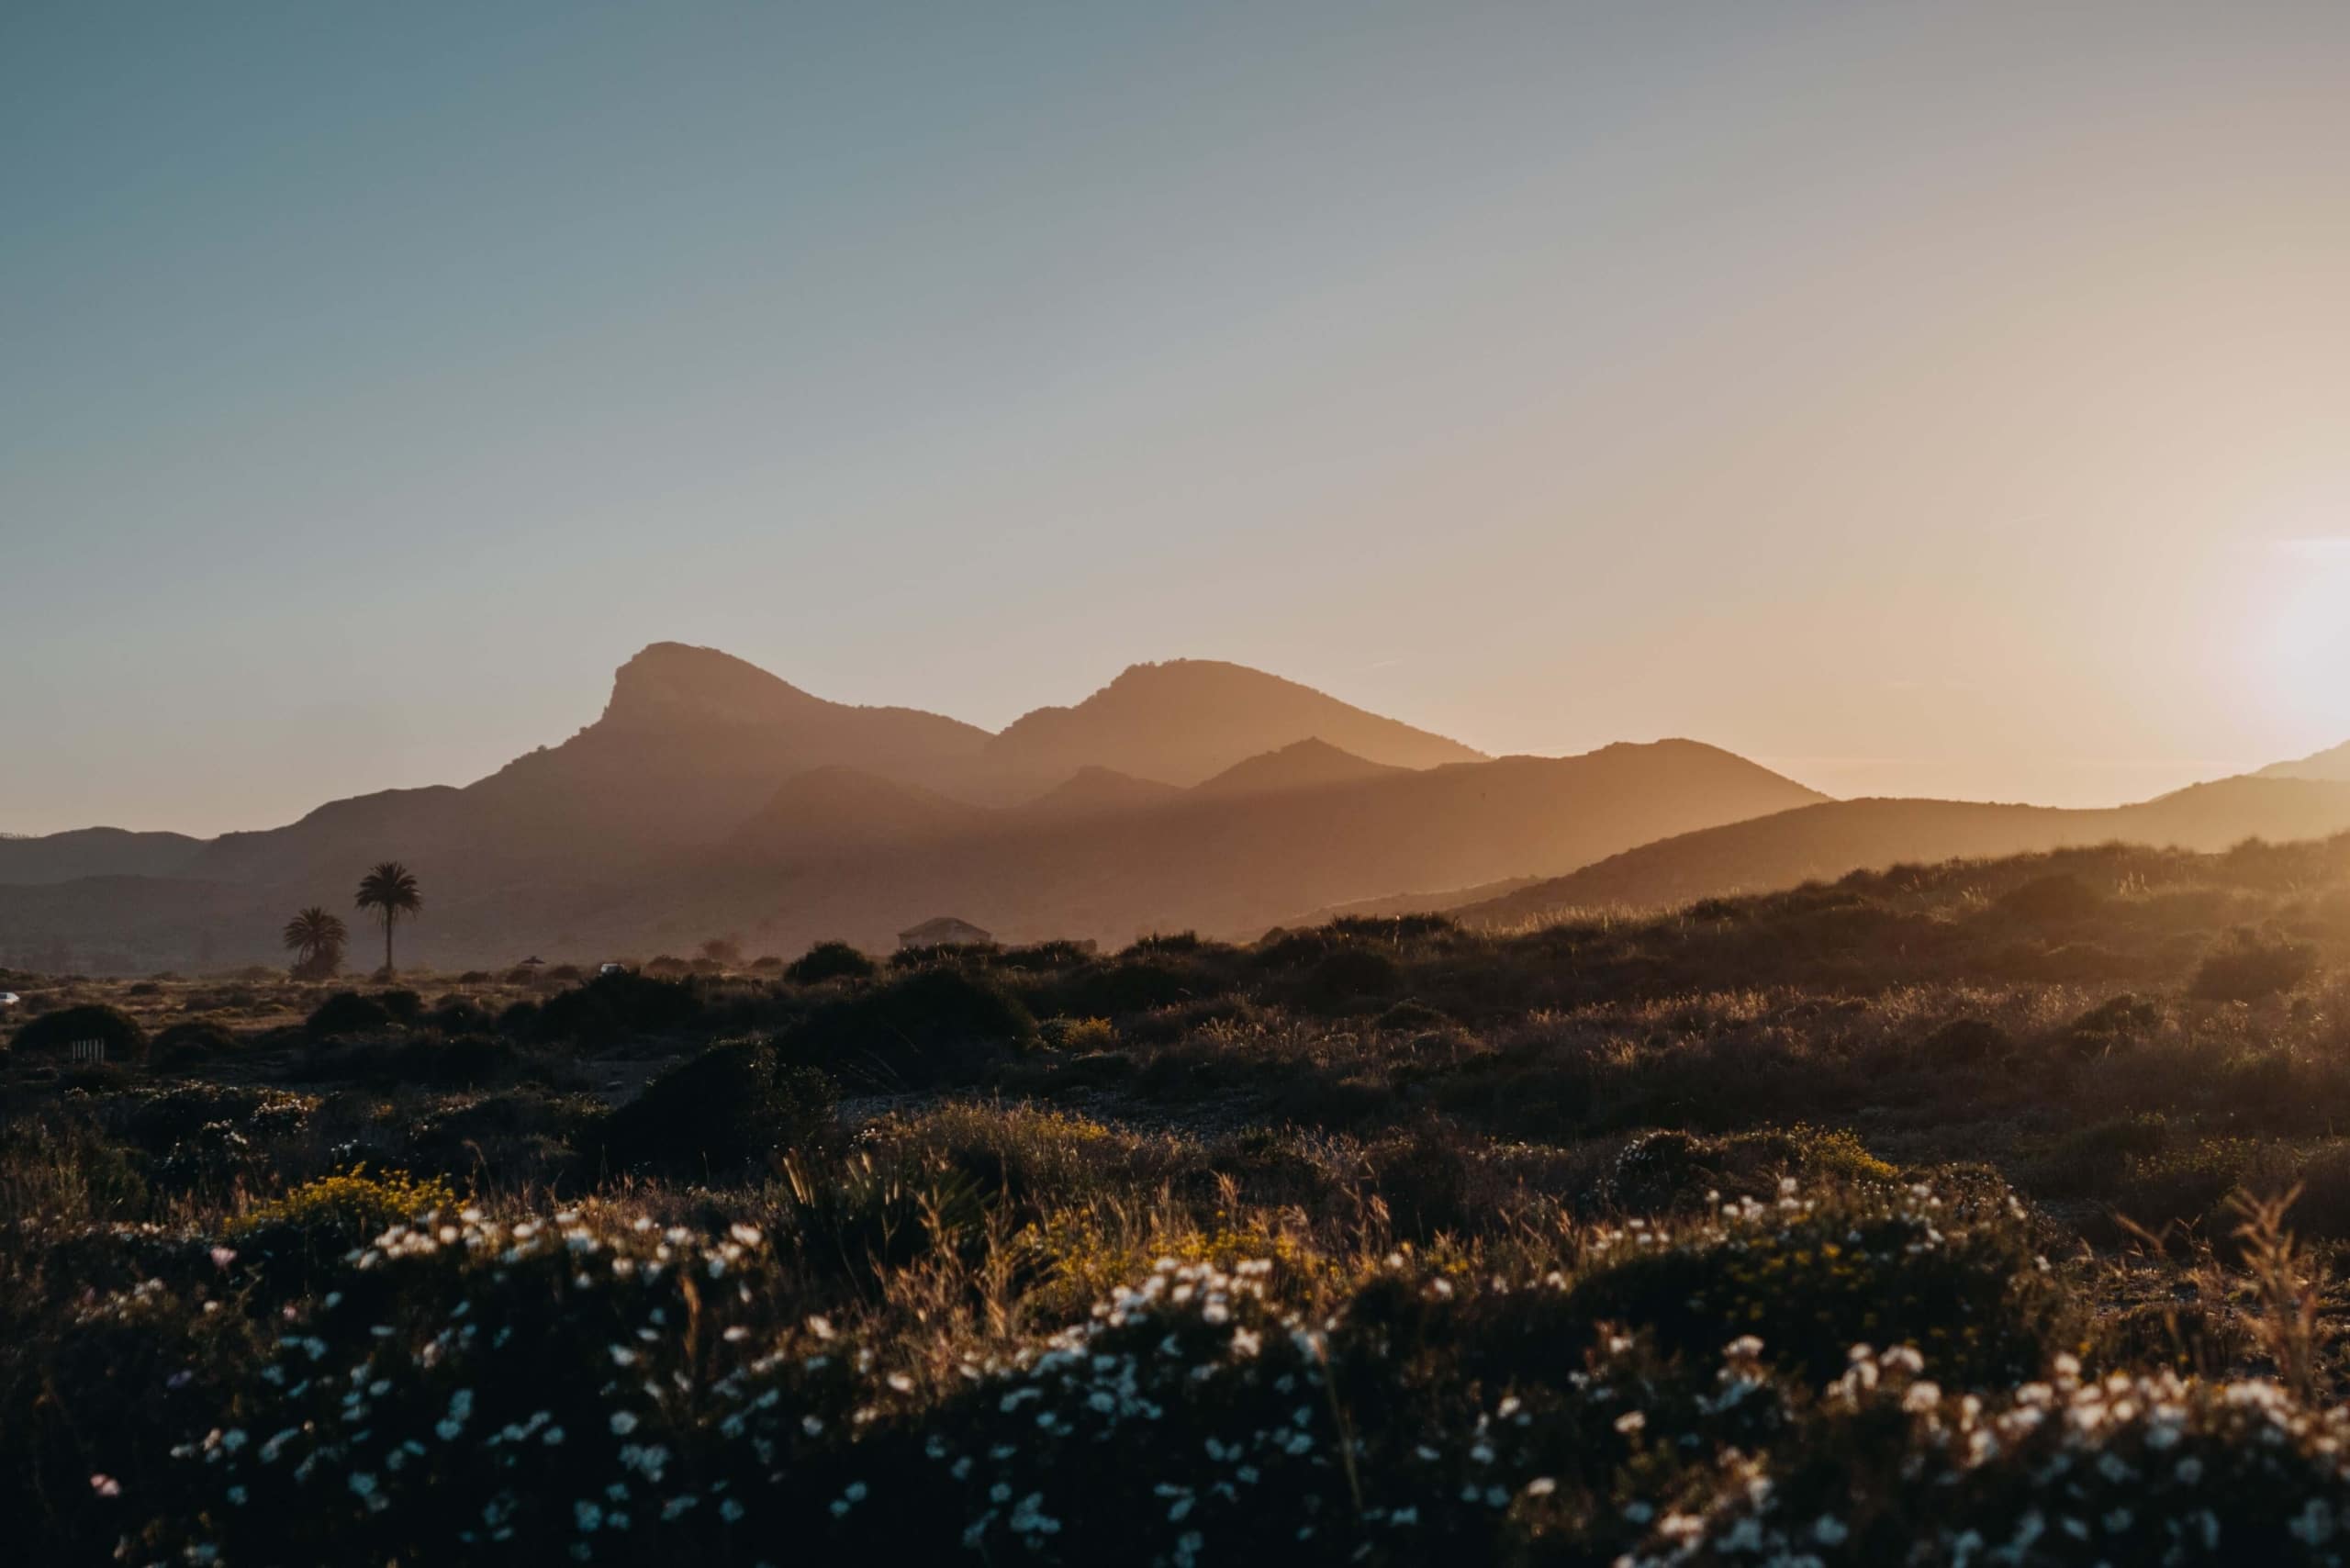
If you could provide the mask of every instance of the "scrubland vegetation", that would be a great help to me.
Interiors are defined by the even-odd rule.
[[[0,1132],[0,1506],[28,1561],[251,1563],[810,1562],[2338,1562],[2350,1549],[2350,1389],[2332,1264],[2350,1232],[2350,841],[2202,856],[2120,848],[1886,871],[1782,894],[1497,935],[1418,916],[1276,934],[1248,947],[1164,936],[1100,956],[1069,945],[746,963],[732,949],[634,972],[404,975],[400,989],[245,978],[98,982],[23,974]],[[77,1067],[64,1047],[96,1037],[110,1063]]]

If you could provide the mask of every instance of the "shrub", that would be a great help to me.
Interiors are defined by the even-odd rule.
[[[1042,1021],[1037,1026],[1036,1038],[1045,1048],[1075,1052],[1085,1052],[1115,1048],[1118,1043],[1117,1032],[1106,1018],[1082,1018],[1055,1017]]]
[[[391,1025],[391,1015],[379,1001],[368,995],[349,991],[334,993],[308,1015],[305,1029],[311,1038],[320,1040],[384,1031]]]
[[[2191,985],[2194,996],[2208,1000],[2253,1002],[2295,988],[2308,979],[2316,968],[2317,951],[2312,944],[2287,939],[2267,940],[2248,930],[2238,930],[2217,950],[2204,958]]]
[[[446,1036],[452,1036],[486,1032],[495,1027],[495,1020],[487,1010],[468,998],[453,995],[442,999],[421,1021],[431,1029]]]
[[[2171,1134],[2165,1118],[2157,1114],[2139,1114],[2100,1121],[2066,1134],[2053,1145],[2037,1173],[2037,1185],[2054,1194],[2094,1195],[2110,1192],[2132,1160],[2147,1159],[2161,1152]]]
[[[2034,879],[2009,890],[1998,899],[1996,906],[2005,913],[2031,922],[2056,922],[2083,919],[2095,914],[2104,906],[2105,898],[2075,875],[2058,874]]]
[[[1803,1201],[1789,1178],[1775,1206],[1748,1199],[1728,1208],[1719,1221],[1692,1234],[1648,1234],[1635,1228],[1602,1237],[1602,1255],[1615,1261],[1576,1284],[1570,1304],[1589,1322],[1618,1322],[1650,1329],[1665,1351],[1703,1359],[1741,1333],[1759,1335],[1772,1361],[1820,1385],[1842,1371],[1852,1345],[1909,1345],[1922,1353],[1935,1376],[1963,1387],[1988,1386],[2034,1375],[2055,1348],[2060,1300],[2031,1245],[2020,1207],[2011,1198],[1944,1203],[1924,1188]]]
[[[431,1212],[454,1210],[455,1192],[440,1179],[418,1179],[399,1170],[370,1175],[364,1165],[309,1182],[231,1221],[224,1234],[241,1256],[264,1263],[264,1272],[280,1271],[283,1284],[297,1289],[312,1270],[322,1268],[396,1225]]]
[[[1297,993],[1300,1003],[1312,1010],[1326,1012],[1371,1010],[1403,988],[1403,968],[1391,955],[1373,948],[1348,945],[1334,947],[1313,964]]]
[[[2012,1052],[2012,1043],[2004,1030],[1987,1021],[1970,1017],[1950,1020],[1929,1035],[1921,1044],[1921,1055],[1929,1064],[1948,1065],[1991,1062],[2003,1059]]]
[[[1034,1036],[1037,1025],[1024,1006],[991,977],[958,969],[932,967],[907,974],[878,989],[832,1002],[792,1027],[777,1043],[782,1059],[819,1067],[843,1080],[878,1087],[898,1088],[933,1084],[963,1077],[999,1056],[1006,1046]]]
[[[616,1045],[633,1034],[656,1033],[688,1025],[700,1017],[703,1008],[700,991],[690,979],[665,980],[647,973],[624,970],[601,974],[585,985],[556,993],[543,1003],[533,1026],[540,1037],[588,1047]]]
[[[1117,1018],[1186,1002],[1214,989],[1195,969],[1161,958],[1122,958],[1107,963],[1091,963],[1063,972],[1032,992],[1055,1010],[1064,1014]]]
[[[611,1171],[647,1171],[716,1178],[771,1164],[791,1149],[827,1143],[834,1131],[837,1092],[825,1074],[802,1067],[779,1068],[768,1043],[755,1039],[718,1044],[662,1074],[605,1120],[598,1134],[603,1161]]]
[[[104,1042],[109,1060],[136,1059],[144,1056],[149,1043],[145,1030],[129,1014],[110,1005],[88,1004],[65,1007],[42,1014],[17,1029],[11,1045],[13,1053],[65,1053],[73,1044],[93,1040]]]
[[[2065,1040],[2077,1054],[2094,1055],[2148,1036],[2160,1026],[2163,1013],[2158,1003],[2122,993],[2081,1014],[2067,1026]]]
[[[196,1061],[236,1050],[239,1042],[236,1036],[221,1023],[209,1018],[187,1020],[168,1025],[153,1037],[149,1049],[167,1065]]]
[[[321,981],[334,978],[342,969],[344,955],[341,945],[330,943],[291,966],[288,972],[291,979],[306,982]]]
[[[796,984],[810,985],[842,980],[857,980],[871,979],[879,969],[868,956],[845,941],[834,940],[818,943],[784,970],[786,978]]]

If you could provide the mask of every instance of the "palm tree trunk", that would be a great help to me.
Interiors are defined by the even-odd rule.
[[[392,912],[387,909],[385,914],[386,954],[385,969],[387,980],[394,976],[393,960],[393,934],[394,917]]]

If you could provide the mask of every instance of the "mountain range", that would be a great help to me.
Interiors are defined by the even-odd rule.
[[[685,952],[714,935],[781,954],[837,935],[874,948],[931,915],[957,914],[1013,941],[1068,936],[1121,943],[1154,929],[1246,937],[1312,912],[1452,908],[1474,923],[1516,923],[1577,906],[1659,904],[1841,874],[1862,867],[2127,838],[2215,848],[2254,834],[2283,839],[2350,830],[2350,750],[2100,812],[1929,801],[1834,801],[1753,763],[1691,740],[1612,745],[1575,757],[1492,756],[1267,673],[1212,660],[1136,665],[1076,705],[1039,709],[995,733],[921,710],[834,703],[718,651],[664,642],[626,661],[595,722],[466,786],[390,790],[330,802],[280,828],[204,838],[103,828],[0,841],[0,961],[28,968],[140,971],[276,960],[275,930],[297,906],[342,907],[364,866],[397,857],[423,880],[426,915],[403,936],[406,958],[439,966]]]

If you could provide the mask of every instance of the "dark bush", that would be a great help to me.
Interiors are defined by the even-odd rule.
[[[1404,1033],[1422,1033],[1449,1026],[1455,1021],[1440,1010],[1416,1000],[1406,999],[1389,1007],[1375,1018],[1375,1025],[1382,1029]]]
[[[417,1041],[402,1048],[391,1070],[401,1081],[442,1088],[478,1088],[510,1078],[521,1058],[511,1042],[483,1034],[469,1034],[444,1042]]]
[[[92,1040],[104,1042],[109,1060],[134,1059],[144,1056],[149,1042],[145,1031],[129,1014],[109,1005],[87,1004],[63,1008],[39,1015],[16,1031],[11,1048],[17,1054],[54,1052],[62,1056],[73,1044]]]
[[[2254,1002],[2293,989],[2307,980],[2316,968],[2317,951],[2312,944],[2288,939],[2266,939],[2248,930],[2239,930],[2202,961],[2191,987],[2194,996],[2214,1001]]]
[[[495,1022],[486,1009],[469,999],[457,996],[444,997],[424,1019],[428,1025],[446,1036],[480,1033],[494,1028]]]
[[[2082,919],[2097,913],[2104,905],[2104,897],[2076,876],[2058,874],[2032,879],[2009,890],[1997,901],[1997,908],[2006,914],[2030,922],[2054,922]]]
[[[990,967],[999,951],[994,944],[941,944],[923,946],[901,947],[889,956],[889,967],[894,970],[904,970],[934,966]]]
[[[871,979],[879,969],[870,958],[845,941],[832,940],[819,943],[784,970],[787,979],[797,984],[809,985],[841,980],[858,980]]]
[[[2158,1003],[2124,993],[2112,998],[2076,1018],[2065,1031],[2065,1042],[2080,1054],[2090,1055],[2149,1036],[2160,1026],[2163,1013]]]
[[[611,1172],[657,1172],[684,1177],[716,1177],[768,1166],[790,1150],[831,1141],[838,1092],[825,1074],[805,1067],[778,1067],[772,1047],[761,1039],[719,1044],[664,1073],[605,1120],[595,1135],[604,1167]]]
[[[1006,948],[994,956],[993,964],[997,969],[1027,973],[1037,973],[1066,969],[1085,964],[1093,957],[1093,944],[1067,940],[1058,940]]]
[[[1333,948],[1312,966],[1297,998],[1299,1004],[1311,1010],[1324,1012],[1366,1011],[1402,990],[1404,977],[1402,966],[1390,954],[1370,947],[1345,946]]]
[[[543,1002],[534,1028],[542,1038],[593,1047],[616,1044],[632,1034],[655,1033],[688,1025],[701,1016],[703,1006],[700,992],[690,979],[665,980],[647,974],[623,970],[600,975],[585,985],[559,992]]]
[[[1929,1063],[1943,1066],[1997,1061],[2011,1054],[2012,1043],[2006,1032],[1986,1019],[1962,1018],[1949,1021],[1931,1032],[1921,1044],[1921,1054]]]
[[[1040,1006],[1066,1015],[1115,1018],[1183,1003],[1216,989],[1196,969],[1164,959],[1123,958],[1104,964],[1092,964],[1058,975],[1037,992]]]
[[[193,1061],[235,1050],[239,1043],[235,1035],[221,1024],[209,1018],[188,1020],[171,1025],[158,1033],[151,1040],[150,1049],[160,1059],[167,1063]]]
[[[391,1025],[391,1015],[378,999],[357,991],[341,991],[331,995],[311,1014],[306,1022],[306,1032],[314,1039],[327,1039],[384,1031]]]
[[[2062,1295],[2042,1271],[2025,1222],[2009,1215],[1998,1196],[1928,1207],[1904,1192],[1882,1198],[1836,1198],[1788,1211],[1755,1204],[1721,1239],[1621,1249],[1621,1260],[1578,1282],[1568,1303],[1574,1316],[1651,1330],[1660,1348],[1697,1361],[1712,1360],[1733,1335],[1758,1335],[1765,1359],[1818,1384],[1843,1372],[1852,1345],[1909,1345],[1923,1353],[1927,1373],[1960,1389],[1991,1386],[2034,1375],[2059,1345]]]
[[[1002,1054],[1005,1047],[1035,1034],[1037,1025],[1026,1008],[992,978],[957,968],[918,969],[877,990],[830,1003],[789,1029],[778,1042],[777,1052],[783,1060],[819,1067],[847,1082],[887,1088],[913,1087],[960,1079]]]
[[[414,991],[403,989],[390,989],[378,993],[375,999],[394,1022],[404,1025],[416,1023],[423,1014],[422,999]]]

